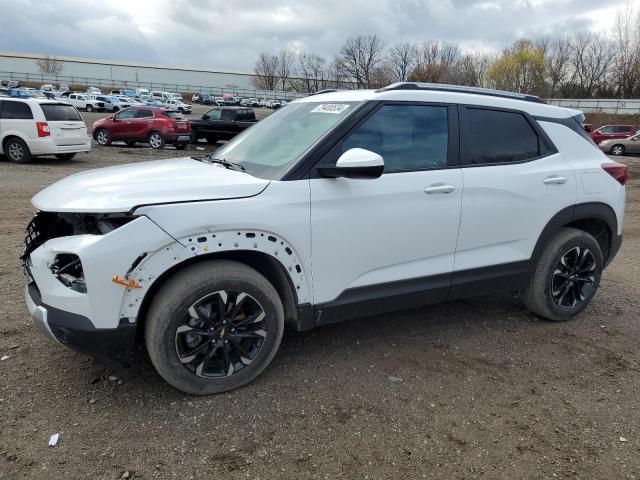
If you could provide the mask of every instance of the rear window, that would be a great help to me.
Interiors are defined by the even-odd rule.
[[[185,117],[178,111],[164,111],[163,114],[165,116],[171,118],[175,120],[185,120]]]
[[[70,105],[56,104],[41,104],[42,109],[46,120],[49,121],[82,121],[82,117],[80,115],[74,107]]]
[[[33,115],[30,106],[26,103],[19,101],[2,101],[0,109],[0,118],[9,119],[33,119]]]

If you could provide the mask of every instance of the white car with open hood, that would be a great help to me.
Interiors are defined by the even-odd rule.
[[[296,100],[206,156],[134,164],[80,173],[48,187],[32,199],[38,212],[30,222],[22,259],[27,277],[26,302],[36,325],[56,342],[86,353],[114,356],[129,350],[142,337],[155,368],[172,385],[193,395],[221,392],[242,386],[257,377],[275,357],[286,324],[300,331],[344,319],[503,290],[519,291],[530,310],[544,318],[557,321],[573,318],[586,308],[597,291],[603,269],[616,256],[621,240],[627,168],[606,158],[581,128],[582,113],[548,105],[536,97],[489,90],[440,85],[401,83],[383,89],[323,93]]]

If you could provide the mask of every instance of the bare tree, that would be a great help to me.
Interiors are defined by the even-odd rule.
[[[351,78],[355,83],[357,88],[363,87],[370,88],[374,86],[373,75],[375,70],[383,60],[383,55],[384,45],[381,39],[375,35],[363,36],[357,36],[348,38],[342,47],[337,58],[338,66],[337,71],[343,72]]]
[[[251,79],[252,84],[258,89],[265,90],[275,90],[278,83],[279,58],[266,52],[262,52],[259,56],[254,68],[254,75]]]
[[[451,81],[451,75],[453,68],[460,57],[460,52],[457,45],[444,42],[429,41],[423,43],[419,49],[416,65],[410,76],[411,81],[418,81],[436,83],[443,83]]]
[[[295,61],[296,56],[294,52],[290,50],[285,48],[280,51],[277,58],[277,69],[281,84],[281,90],[284,91],[286,90],[286,84],[291,76],[291,72],[293,68]]]
[[[402,82],[407,81],[409,75],[414,68],[418,57],[418,50],[415,45],[408,43],[399,43],[392,46],[389,50],[387,57],[387,63],[393,77],[394,81]]]
[[[43,59],[37,60],[36,64],[38,69],[40,73],[50,75],[54,75],[56,76],[61,74],[64,68],[64,64],[60,60],[53,57],[48,56]]]
[[[608,76],[609,70],[614,53],[612,47],[611,42],[599,34],[591,32],[580,32],[573,35],[571,39],[571,43],[572,57],[571,61],[574,72],[574,78],[573,82],[575,86],[577,94],[582,97],[591,97],[597,92],[603,90],[607,87]]]
[[[488,68],[491,63],[491,56],[481,53],[470,53],[464,55],[453,65],[450,76],[451,83],[455,84],[478,87],[482,87],[486,86],[486,73]]]
[[[302,84],[296,89],[308,93],[319,91],[324,88],[328,77],[325,59],[319,55],[302,51],[297,58],[298,62],[299,82],[297,82]]]
[[[563,92],[566,85],[572,80],[571,61],[571,43],[567,37],[563,37],[551,41],[547,39],[541,40],[537,42],[538,47],[543,51],[546,88],[546,92],[545,96],[552,98]]]
[[[616,95],[624,97],[632,97],[640,81],[639,75],[640,71],[640,11],[636,13],[631,2],[627,2],[624,8],[620,9],[617,13],[613,31],[613,38],[616,54],[613,62],[612,75],[615,83]]]

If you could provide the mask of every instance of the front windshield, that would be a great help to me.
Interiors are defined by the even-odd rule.
[[[257,123],[213,153],[214,157],[242,165],[252,175],[263,178],[278,179],[308,150],[326,133],[355,110],[358,102],[305,102],[289,104],[286,109],[279,110]]]

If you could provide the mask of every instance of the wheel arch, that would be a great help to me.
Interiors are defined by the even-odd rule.
[[[1,146],[2,144],[2,150],[4,153],[6,143],[13,138],[16,138],[24,142],[27,146],[28,148],[28,141],[20,132],[12,131],[12,130],[8,132],[1,138],[0,143]]]
[[[614,210],[607,204],[600,202],[589,202],[573,205],[562,210],[552,217],[543,230],[533,250],[532,259],[536,264],[545,248],[551,240],[562,228],[569,227],[576,228],[592,235],[600,246],[606,266],[615,254],[614,247],[618,229],[618,221]]]
[[[292,247],[280,237],[272,233],[256,231],[230,231],[211,233],[205,232],[181,238],[176,242],[155,252],[142,255],[132,264],[130,277],[148,284],[148,288],[138,289],[128,289],[120,313],[121,318],[136,319],[139,334],[143,334],[146,315],[158,291],[167,280],[183,269],[200,262],[212,260],[230,260],[245,264],[262,274],[274,286],[282,301],[285,313],[285,322],[294,329],[301,330],[305,319],[299,319],[299,307],[309,303],[309,287],[307,277],[302,265]]]

